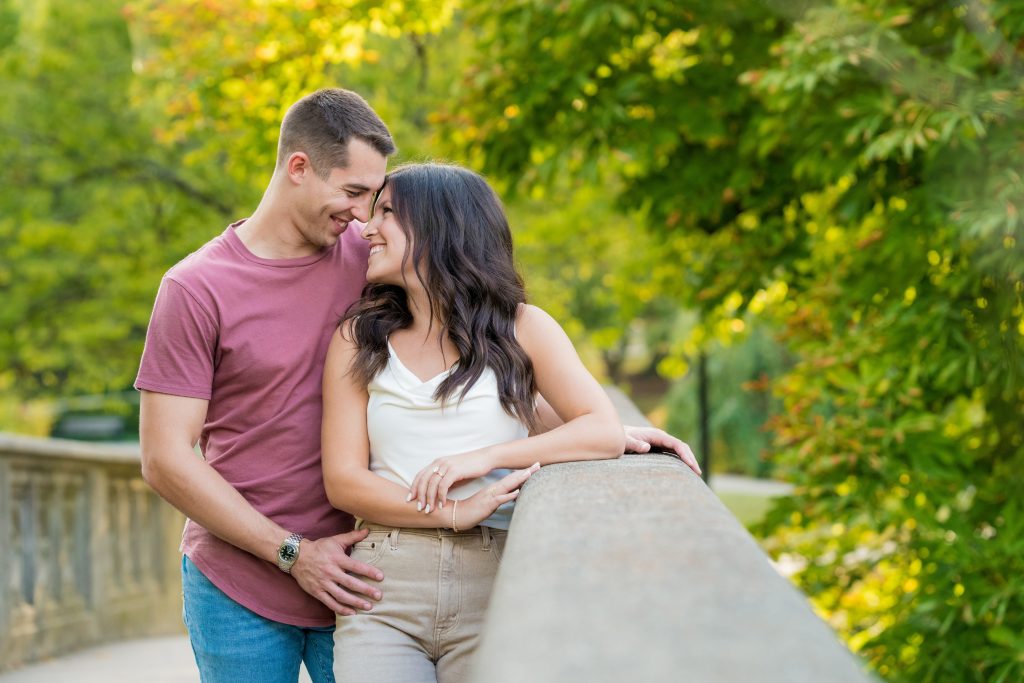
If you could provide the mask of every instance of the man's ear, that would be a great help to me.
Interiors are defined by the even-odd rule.
[[[302,152],[294,152],[289,155],[286,166],[288,178],[296,185],[300,184],[313,172],[310,160],[306,154]]]

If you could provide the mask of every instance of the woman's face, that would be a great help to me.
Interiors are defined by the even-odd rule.
[[[390,187],[386,185],[376,202],[372,217],[362,231],[362,237],[369,242],[370,248],[367,276],[367,282],[396,285],[405,288],[409,283],[418,282],[414,269],[411,256],[412,244],[403,231],[392,208]],[[410,255],[403,273],[403,259],[408,248]]]

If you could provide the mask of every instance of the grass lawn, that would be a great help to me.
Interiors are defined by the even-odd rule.
[[[772,497],[754,494],[729,492],[723,492],[718,495],[728,509],[747,527],[762,520],[765,514],[771,505]]]

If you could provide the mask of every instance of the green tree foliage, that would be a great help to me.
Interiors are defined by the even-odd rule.
[[[801,495],[777,513],[774,526],[784,537],[795,519],[797,548],[826,545],[826,559],[809,562],[798,578],[883,675],[900,680],[1019,680],[1024,678],[1024,559],[1024,509],[1007,484],[1024,466],[1020,425],[1024,403],[1024,266],[1020,212],[1024,205],[1020,158],[1024,96],[1020,57],[1011,46],[1024,36],[1024,12],[1012,3],[929,6],[876,3],[811,11],[779,45],[780,63],[751,78],[786,143],[808,161],[800,171],[820,186],[790,206],[809,237],[808,256],[792,265],[807,278],[800,302],[784,319],[802,364],[779,386],[786,408],[774,421],[784,460],[800,473]],[[815,142],[805,131],[824,129],[832,134]],[[828,141],[831,147],[817,165],[812,155]]]
[[[338,86],[356,89],[369,99],[389,125],[404,153],[423,151],[420,141],[429,103],[441,87],[440,72],[427,56],[437,34],[451,23],[455,4],[451,0],[380,3],[363,0],[304,0],[297,2],[255,2],[240,0],[158,2],[141,0],[127,6],[136,38],[141,77],[163,109],[169,125],[160,133],[163,141],[189,145],[184,165],[216,165],[238,196],[235,204],[248,210],[257,203],[274,163],[279,124],[287,108],[300,97],[320,87]]]
[[[56,0],[40,3],[4,0],[0,15],[12,17],[0,35],[3,83],[12,96],[2,106],[3,127],[20,144],[8,144],[4,206],[4,305],[0,307],[6,338],[0,337],[5,401],[19,404],[28,397],[61,398],[123,389],[132,381],[157,280],[165,269],[253,207],[270,177],[280,116],[295,98],[318,87],[337,84],[364,93],[389,124],[400,147],[399,160],[449,156],[462,161],[460,147],[439,140],[436,111],[458,94],[458,75],[476,44],[454,2],[419,2],[387,5],[351,0],[258,3],[245,0],[104,2],[89,6]],[[521,260],[537,299],[564,315],[578,342],[597,350],[610,367],[621,367],[628,338],[641,328],[630,324],[658,293],[660,287],[646,284],[640,297],[628,294],[624,283],[648,283],[666,267],[652,264],[648,245],[632,244],[636,258],[620,258],[636,235],[623,214],[578,183],[566,184],[566,203],[553,212],[548,202],[524,202],[514,226],[524,247]],[[553,272],[550,264],[594,255],[594,263],[578,272]],[[582,241],[561,225],[598,226]],[[16,420],[0,411],[0,423],[37,425],[46,419]],[[46,177],[27,171],[46,165]],[[550,247],[536,246],[546,235]]]
[[[767,326],[751,317],[754,326],[749,333],[725,344],[716,342],[707,353],[707,366],[711,465],[714,470],[764,477],[771,476],[774,463],[771,434],[765,429],[765,423],[780,407],[780,401],[771,395],[772,382],[788,368],[788,359],[781,344],[774,339]],[[697,372],[689,372],[673,385],[665,398],[666,429],[672,433],[686,436],[695,447],[699,446],[696,436],[700,434],[699,395]],[[675,330],[680,337],[686,338],[696,323],[696,314],[681,316],[684,323]]]
[[[135,30],[141,78],[167,112],[168,124],[161,135],[188,150],[181,161],[188,166],[216,163],[231,179],[235,206],[251,206],[258,199],[274,156],[278,122],[289,104],[304,93],[329,84],[352,88],[365,95],[391,128],[399,147],[398,161],[443,157],[469,163],[461,134],[442,136],[436,122],[445,120],[444,110],[463,90],[458,76],[477,49],[471,18],[455,11],[459,3],[428,1],[387,4],[347,0],[289,3],[254,3],[242,0],[214,2],[137,3],[129,13]],[[513,207],[521,261],[535,299],[562,317],[578,343],[592,350],[616,379],[621,378],[629,341],[644,334],[644,311],[666,308],[660,286],[649,284],[666,275],[666,265],[652,262],[657,251],[631,228],[639,206],[620,211],[599,192],[568,178],[560,187],[547,188],[562,198],[555,210],[542,196],[525,197]],[[581,257],[587,263],[580,269],[573,266]]]
[[[24,401],[117,391],[129,386],[135,373],[156,286],[167,268],[254,207],[273,167],[278,124],[286,107],[300,95],[322,85],[348,85],[369,96],[383,113],[410,112],[388,119],[407,153],[424,156],[428,93],[443,93],[444,73],[425,61],[439,27],[451,23],[452,7],[437,3],[381,9],[367,2],[118,2],[75,3],[64,0],[0,0],[0,128],[4,140],[0,181],[0,422],[39,430],[47,420],[36,412],[18,411]],[[461,46],[452,41],[437,44],[446,59]],[[416,74],[408,78],[393,79],[395,73]]]
[[[584,355],[595,355],[598,362],[592,364],[612,382],[624,383],[651,370],[668,352],[668,330],[661,321],[675,318],[673,305],[661,292],[676,273],[676,265],[661,260],[657,238],[642,228],[646,220],[642,210],[618,211],[614,197],[603,188],[567,182],[550,193],[558,199],[555,207],[550,200],[520,198],[510,206],[518,263],[527,281],[531,299],[561,321]]]
[[[192,176],[177,165],[173,149],[156,147],[133,85],[130,37],[117,2],[74,3],[7,0],[0,7],[4,19],[0,40],[0,127],[4,143],[0,148],[0,331],[0,390],[25,398],[65,393],[93,393],[130,384],[159,273],[169,260],[187,253],[184,240],[189,225],[213,221],[224,208],[204,178]]]
[[[746,254],[733,253],[724,263],[716,251],[737,240],[736,229],[754,226],[758,217],[748,211],[756,202],[777,203],[790,194],[788,177],[771,171],[771,164],[749,153],[751,139],[757,137],[753,97],[735,84],[742,73],[758,66],[784,23],[759,3],[705,2],[680,3],[648,0],[634,3],[582,2],[509,2],[496,9],[480,5],[474,20],[485,29],[469,93],[449,110],[449,121],[487,170],[519,179],[520,187],[543,187],[564,176],[596,181],[615,177],[623,206],[645,206],[649,224],[668,237],[661,247],[663,260],[682,264],[670,294],[685,302],[722,300],[732,289],[733,280],[759,282],[768,256],[791,245],[768,230],[745,235],[766,241],[756,264],[735,261]],[[715,289],[700,286],[711,281]]]
[[[779,507],[765,528],[770,546],[800,567],[793,577],[827,617],[883,676],[895,680],[1021,680],[1024,676],[1024,511],[1009,484],[1023,466],[1024,334],[1022,130],[1024,7],[1009,1],[939,3],[843,0],[832,3],[517,2],[477,15],[485,35],[470,94],[448,112],[486,168],[515,179],[526,191],[566,174],[622,181],[621,202],[648,202],[648,229],[659,235],[679,270],[673,296],[703,316],[688,341],[690,354],[717,336],[744,329],[735,322],[752,313],[776,323],[800,362],[775,387],[783,409],[772,422],[778,459],[798,485],[797,495]]]

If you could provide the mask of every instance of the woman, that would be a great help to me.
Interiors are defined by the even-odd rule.
[[[371,533],[353,548],[353,557],[383,570],[382,600],[367,612],[341,618],[336,639],[336,672],[340,681],[465,681],[519,487],[541,465],[562,461],[618,457],[624,449],[623,427],[605,392],[583,366],[567,336],[550,316],[525,302],[523,283],[514,269],[511,234],[501,202],[482,177],[461,167],[436,164],[403,166],[389,175],[362,236],[370,243],[367,288],[331,342],[324,377],[323,461],[325,485],[332,504],[354,514]],[[534,404],[539,392],[565,424],[541,434]]]

